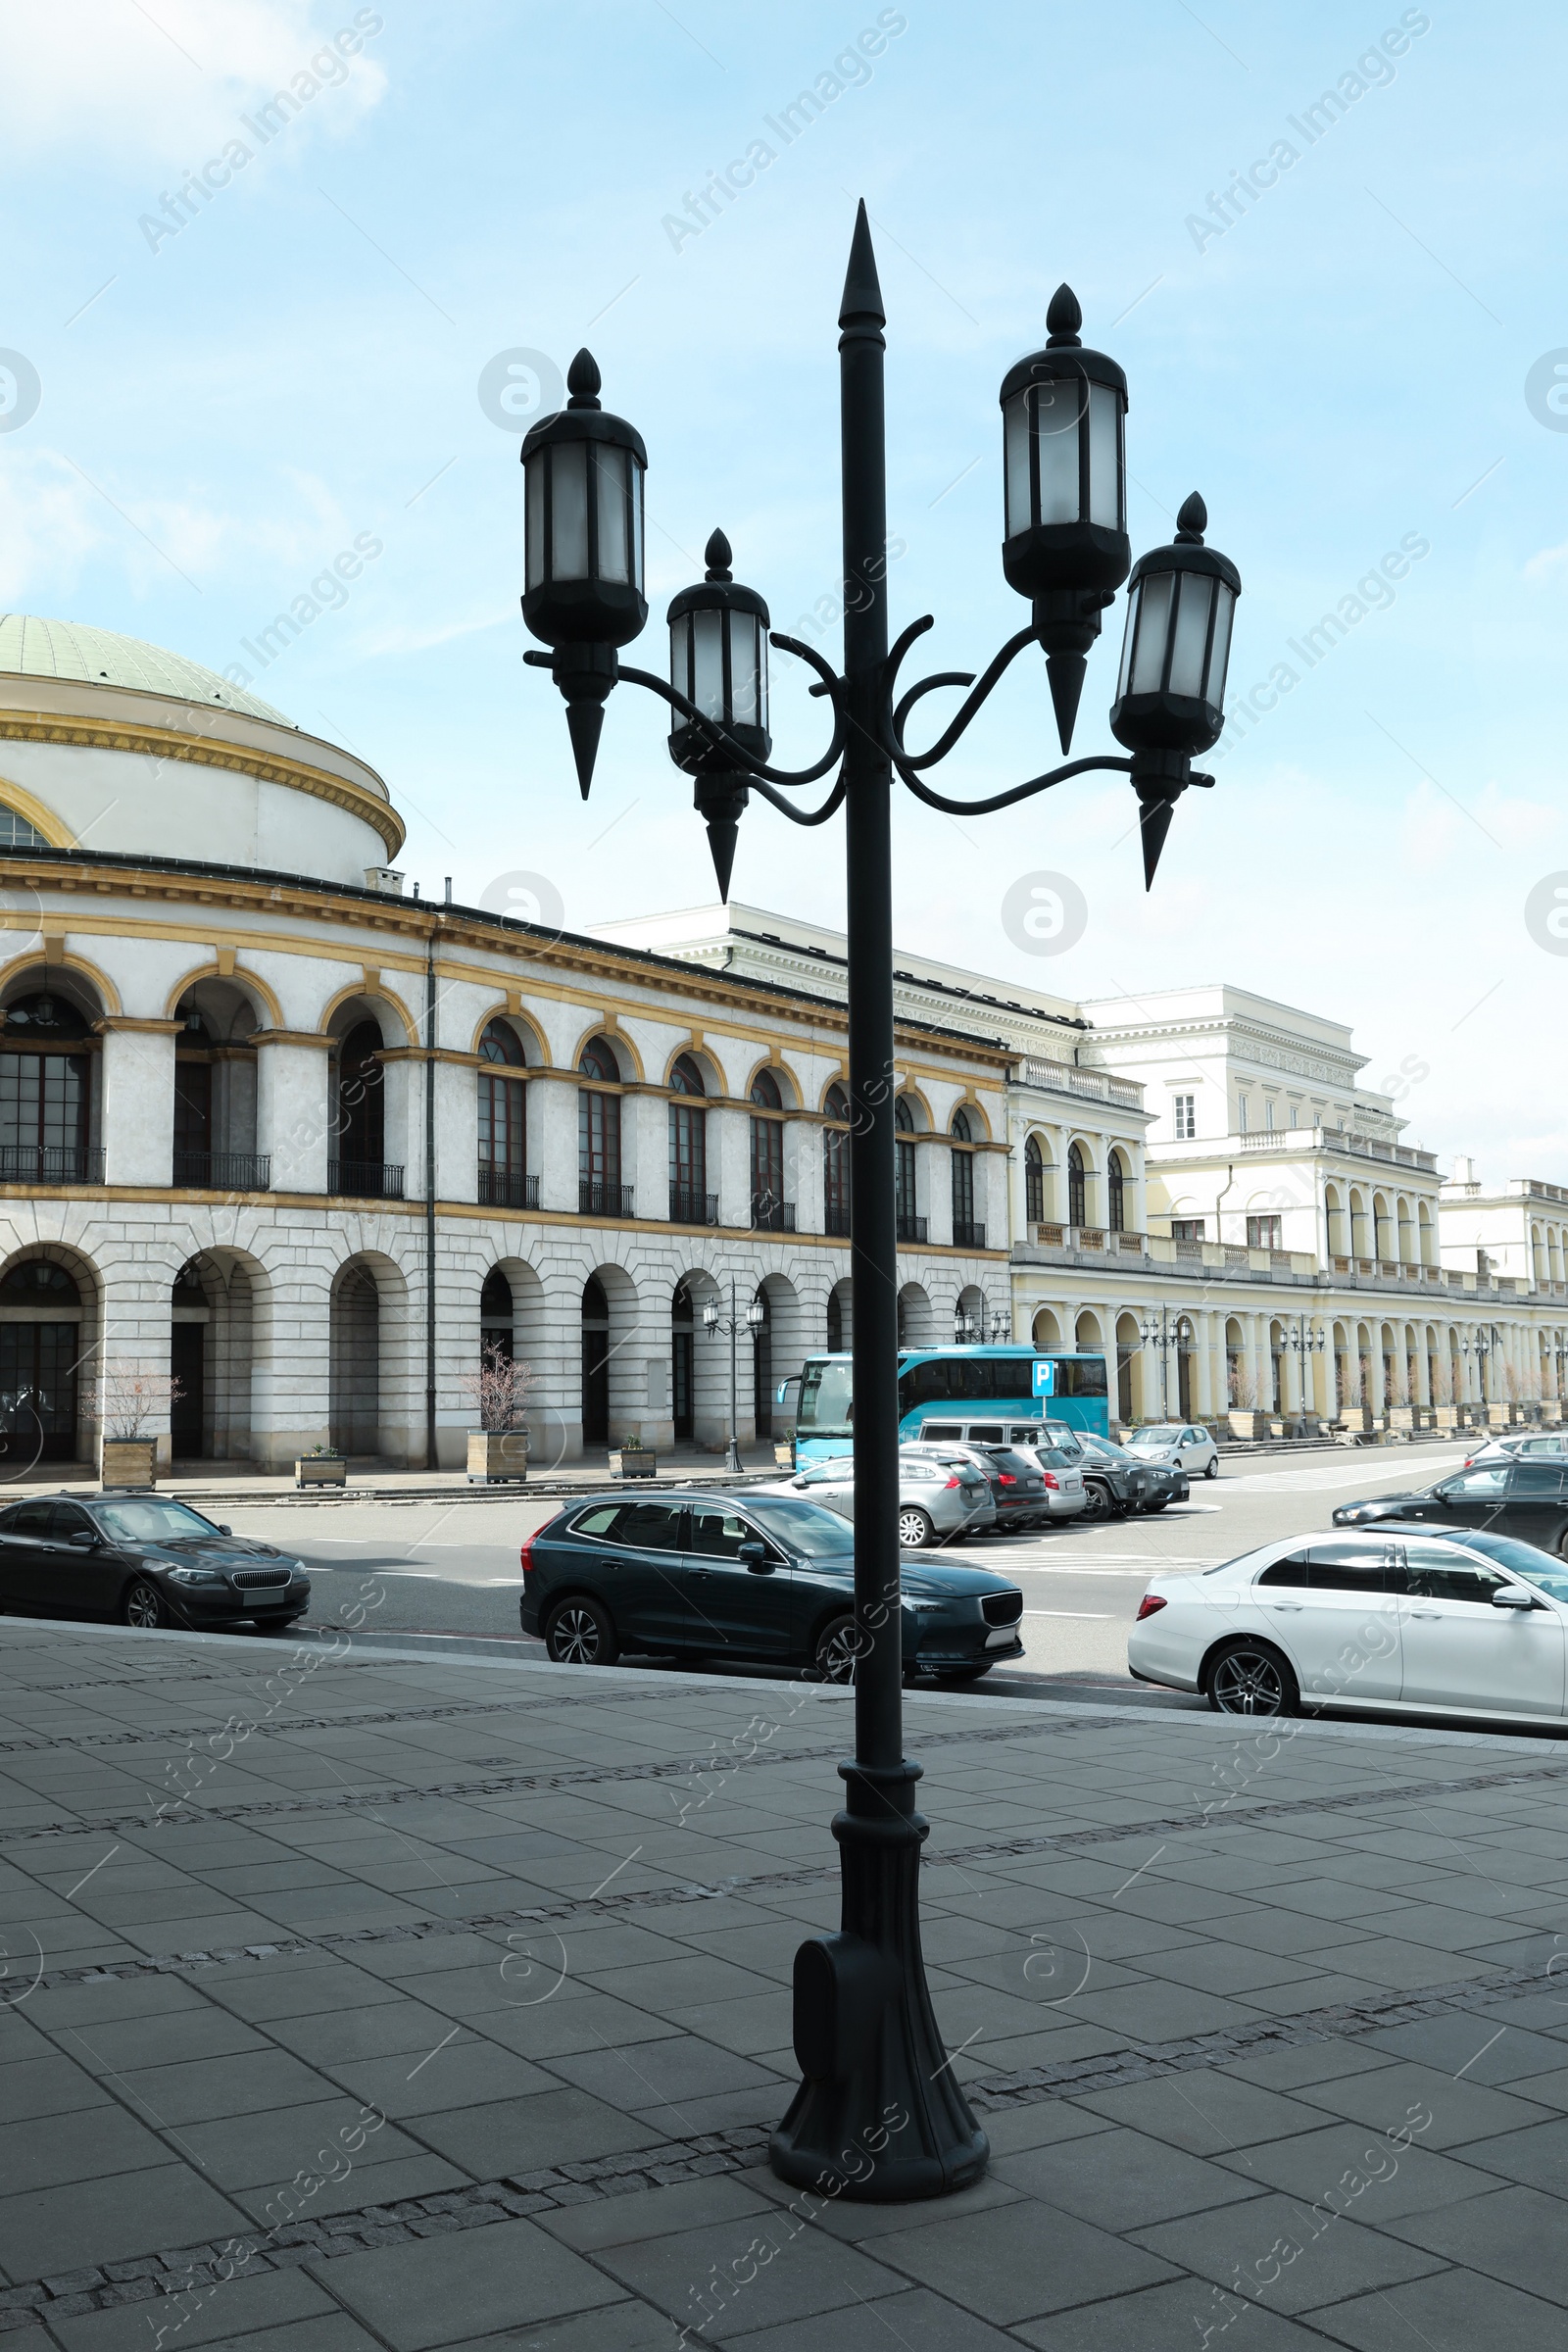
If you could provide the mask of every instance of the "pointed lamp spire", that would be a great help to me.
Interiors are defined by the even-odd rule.
[[[1061,749],[1064,755],[1069,752],[1087,666],[1087,658],[1083,652],[1054,651],[1047,656],[1048,677]]]
[[[1167,784],[1139,787],[1140,822],[1146,888],[1147,894],[1151,889],[1171,824],[1178,786],[1174,792]]]
[[[732,870],[738,838],[738,823],[732,819],[710,817],[707,824],[708,838],[721,902],[727,905]]]
[[[566,717],[581,797],[585,802],[589,796],[604,716],[603,700],[574,700],[567,703]]]
[[[858,206],[839,316],[840,328],[848,327],[853,320],[870,320],[880,328],[886,320],[866,208],[862,198]]]

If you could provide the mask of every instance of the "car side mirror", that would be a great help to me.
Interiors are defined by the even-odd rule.
[[[809,1482],[805,1474],[798,1474],[792,1478],[791,1483],[796,1490],[805,1490]]]
[[[79,1530],[72,1533],[68,1538],[68,1543],[71,1547],[86,1549],[94,1548],[100,1539],[93,1533]]]
[[[736,1557],[753,1574],[763,1575],[772,1574],[772,1563],[767,1556],[764,1546],[760,1543],[747,1543],[740,1545]]]
[[[1533,1595],[1516,1587],[1499,1587],[1492,1593],[1492,1606],[1500,1608],[1516,1610],[1533,1610],[1536,1605]]]
[[[233,1534],[231,1526],[227,1524],[218,1523],[217,1527],[217,1531],[220,1536],[229,1537]]]

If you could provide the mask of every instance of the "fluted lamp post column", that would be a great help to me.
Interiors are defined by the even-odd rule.
[[[839,317],[844,648],[839,671],[810,646],[769,629],[764,600],[734,581],[722,532],[708,541],[706,578],[670,604],[670,678],[622,663],[618,653],[642,628],[642,440],[599,408],[599,368],[586,352],[571,364],[568,406],[525,438],[527,624],[550,650],[524,659],[550,672],[565,700],[580,786],[587,794],[606,699],[617,681],[639,685],[671,707],[670,756],[689,774],[726,898],[740,816],[753,796],[808,827],[846,809],[856,1526],[855,1759],[840,1766],[846,1798],[831,1827],[841,1851],[842,1930],[800,1945],[794,1983],[795,2048],[803,2080],[770,2143],[770,2163],[783,2180],[862,2200],[897,2201],[947,2194],[978,2180],[990,2154],[939,2034],[921,1959],[917,1884],[927,1826],[913,1804],[919,1768],[903,1753],[902,1680],[907,1618],[900,1582],[891,818],[894,778],[925,805],[963,816],[1004,808],[1092,769],[1129,776],[1138,798],[1146,888],[1152,884],[1178,799],[1195,782],[1192,760],[1218,741],[1238,571],[1202,543],[1206,513],[1196,495],[1181,506],[1175,541],[1138,560],[1110,725],[1127,756],[1096,753],[975,802],[948,798],[926,781],[1019,657],[1043,653],[1061,747],[1068,750],[1089,653],[1132,561],[1125,525],[1125,375],[1114,362],[1081,344],[1079,304],[1064,286],[1050,304],[1048,344],[1009,371],[1003,385],[1004,572],[1031,614],[980,674],[941,671],[900,691],[899,669],[931,617],[912,621],[890,647],[883,389],[885,315],[864,205],[857,219]],[[767,644],[804,661],[834,721],[826,751],[804,769],[769,765]],[[930,693],[965,689],[956,711],[925,750],[908,745],[910,715]],[[814,809],[792,796],[836,768],[834,784]]]

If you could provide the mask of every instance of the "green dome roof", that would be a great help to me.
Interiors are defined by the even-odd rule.
[[[294,723],[274,708],[200,664],[137,639],[82,624],[11,613],[0,614],[0,679],[6,673],[98,683],[163,695],[208,707],[214,705],[293,729]]]

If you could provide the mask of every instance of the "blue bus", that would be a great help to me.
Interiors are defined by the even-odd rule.
[[[942,1346],[899,1350],[900,1437],[906,1444],[928,1438],[955,1442],[969,1433],[980,1443],[1036,1443],[1043,1424],[1050,1420],[1104,1437],[1109,1435],[1106,1361],[1102,1353],[1045,1352],[1027,1346]],[[850,1354],[808,1355],[801,1375],[796,1436],[797,1462],[845,1454],[852,1444],[853,1380]]]

